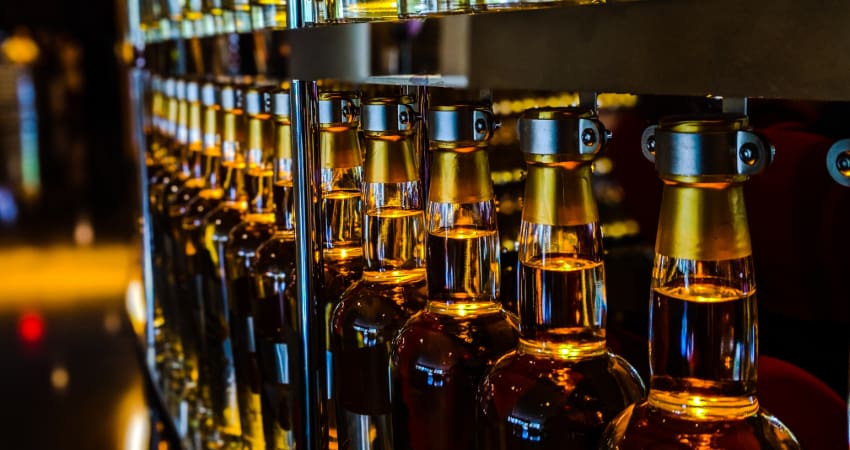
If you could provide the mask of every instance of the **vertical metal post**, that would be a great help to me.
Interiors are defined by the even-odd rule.
[[[430,159],[427,118],[430,105],[429,95],[427,86],[423,85],[417,88],[417,103],[420,120],[417,139],[417,144],[419,152],[418,156],[420,165],[419,169],[423,192],[424,204],[427,205],[430,179]]]
[[[324,440],[320,406],[321,394],[317,348],[318,339],[317,276],[322,272],[319,242],[320,234],[315,231],[321,223],[321,212],[314,202],[319,198],[319,185],[316,181],[319,166],[316,162],[317,153],[314,144],[313,133],[315,122],[312,116],[318,107],[314,104],[317,100],[314,83],[303,80],[292,80],[290,94],[294,175],[294,203],[296,238],[296,268],[297,274],[298,320],[300,343],[302,389],[298,391],[304,428],[303,433],[306,449],[319,450],[323,448]],[[289,0],[287,4],[287,25],[290,30],[304,27],[304,5],[301,0]]]
[[[146,75],[144,54],[145,40],[140,25],[141,15],[139,2],[126,2],[123,19],[119,25],[122,29],[124,45],[132,47],[133,52],[131,58],[125,61],[122,67],[126,68],[127,94],[129,121],[128,143],[137,156],[141,216],[140,230],[142,250],[142,279],[146,309],[145,314],[144,342],[145,360],[149,373],[154,377],[158,375],[155,369],[155,335],[154,324],[155,306],[154,302],[152,226],[149,201],[146,155],[147,144],[144,133],[144,90]]]

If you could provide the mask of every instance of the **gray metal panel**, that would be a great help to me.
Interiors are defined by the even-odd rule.
[[[850,7],[846,0],[649,0],[645,1],[454,16],[425,20],[421,27],[430,31],[411,35],[406,43],[398,39],[399,22],[327,26],[287,32],[291,37],[293,79],[337,78],[342,80],[394,84],[444,85],[457,87],[555,89],[648,94],[742,96],[824,100],[850,100],[850,57]],[[410,73],[395,73],[374,63],[388,47],[413,55]]]

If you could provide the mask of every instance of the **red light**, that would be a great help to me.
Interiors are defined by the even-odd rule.
[[[22,340],[28,343],[36,343],[42,339],[44,335],[44,322],[42,318],[38,313],[31,312],[23,314],[19,322],[18,329],[18,334]]]

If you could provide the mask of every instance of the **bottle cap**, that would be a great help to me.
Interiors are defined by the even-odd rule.
[[[207,82],[202,85],[201,90],[201,102],[203,106],[210,107],[214,106],[218,103],[219,91],[219,87],[213,83]]]
[[[521,151],[533,160],[542,157],[553,161],[592,161],[610,137],[610,134],[598,120],[592,110],[580,108],[542,108],[526,110],[519,119],[517,125],[517,131]]]
[[[257,115],[263,113],[263,104],[262,100],[261,93],[258,89],[254,88],[249,88],[244,91],[244,109],[246,114],[251,115]]]
[[[290,95],[288,91],[284,90],[277,90],[272,93],[272,105],[271,110],[273,115],[278,119],[285,118],[289,118],[290,114]]]
[[[176,95],[176,91],[175,80],[169,77],[163,81],[163,93],[168,97],[173,97]]]
[[[451,146],[484,146],[492,135],[497,125],[494,115],[488,107],[469,104],[462,105],[438,106],[433,107],[429,113],[428,132],[430,141],[438,146],[442,144],[451,144]]]
[[[188,81],[185,83],[186,89],[186,100],[192,103],[199,102],[200,97],[199,92],[199,86],[197,81]]]
[[[237,89],[229,85],[225,85],[221,87],[220,94],[221,107],[223,111],[232,111],[236,106],[236,95]]]
[[[175,88],[175,98],[178,100],[186,100],[186,81],[179,79],[177,79],[174,84]]]
[[[416,112],[412,107],[413,101],[411,97],[404,96],[400,97],[386,97],[372,98],[362,104],[361,128],[364,132],[382,134],[409,134],[413,132],[417,119]]]
[[[318,108],[319,112],[319,123],[321,127],[344,126],[356,126],[358,122],[360,111],[360,98],[358,94],[351,92],[328,92],[319,94]]]
[[[750,130],[747,117],[734,114],[714,114],[691,116],[672,116],[663,118],[658,124],[645,129],[642,139],[642,148],[645,156],[656,165],[657,170],[662,178],[690,179],[695,178],[745,179],[749,176],[760,173],[773,161],[774,147],[764,138]]]

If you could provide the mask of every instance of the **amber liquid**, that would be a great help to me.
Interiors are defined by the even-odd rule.
[[[477,315],[462,316],[424,311],[412,316],[399,333],[392,357],[395,397],[400,400],[393,405],[393,421],[395,449],[432,450],[472,449],[478,434],[475,427],[476,389],[487,369],[502,355],[516,347],[518,334],[507,315],[495,305],[495,311]]]
[[[448,229],[440,229],[430,232],[427,238],[429,295],[431,299],[470,301],[481,299],[486,300],[497,298],[499,272],[497,238],[495,230],[483,230],[472,227],[459,226]]]
[[[205,258],[202,268],[205,296],[204,301],[206,328],[206,343],[210,367],[211,401],[214,424],[225,439],[229,436],[241,437],[241,426],[239,414],[237,387],[232,344],[226,272],[224,255],[229,231],[241,221],[244,210],[231,203],[223,202],[204,218],[204,234]]]
[[[582,344],[603,343],[605,336],[603,326],[605,310],[604,268],[601,261],[593,261],[562,254],[548,254],[521,264],[520,275],[521,299],[519,303],[520,321],[520,330],[524,339],[543,340],[554,343],[567,342],[574,344]]]
[[[361,251],[361,229],[361,195],[359,191],[334,191],[323,194],[324,228],[324,242],[327,250],[340,249],[354,251]]]
[[[253,280],[249,270],[256,258],[256,249],[271,236],[274,228],[272,221],[253,221],[249,215],[246,220],[231,230],[226,250],[226,261],[228,272],[231,335],[238,393],[237,393],[243,437],[250,448],[263,448],[264,444],[260,398],[260,374],[254,337],[254,322],[250,302],[253,295]]]
[[[483,381],[479,392],[480,430],[479,450],[520,449],[526,450],[575,448],[580,449],[596,448],[606,424],[627,406],[643,398],[642,384],[633,368],[621,358],[607,353],[592,358],[572,360],[550,357],[541,357],[521,352],[514,352],[499,360]]]
[[[694,420],[656,408],[645,402],[629,407],[608,426],[600,448],[624,450],[661,449],[703,450],[714,449],[735,450],[772,449],[795,450],[801,448],[789,430],[780,424],[776,418],[762,410],[746,417],[714,420]]]
[[[183,216],[187,213],[189,202],[200,192],[200,186],[188,185],[189,179],[182,183],[178,177],[166,190],[166,208],[168,218],[170,253],[170,282],[172,297],[179,321],[177,325],[184,357],[183,376],[181,395],[192,403],[196,401],[200,366],[199,355],[201,344],[201,331],[197,316],[198,294],[190,270],[190,255],[187,255],[186,248],[188,240],[182,229]]]
[[[653,369],[650,388],[673,392],[685,391],[698,395],[742,396],[755,393],[757,342],[755,317],[756,309],[756,298],[753,292],[745,294],[733,288],[725,287],[718,280],[704,279],[690,282],[687,286],[679,285],[654,289],[651,297],[650,362]]]
[[[754,397],[756,374],[756,300],[754,292],[744,293],[717,279],[705,278],[653,290],[651,300],[652,319],[650,357],[653,370],[649,400],[626,409],[606,430],[602,447],[624,449],[665,448],[698,449],[751,449],[755,448],[796,449],[800,447],[788,429],[765,411],[759,409]]]
[[[260,370],[262,417],[267,447],[281,450],[299,448],[305,446],[304,438],[297,433],[304,424],[302,418],[298,416],[296,379],[300,363],[299,352],[299,335],[294,331],[298,318],[295,267],[295,242],[293,232],[279,232],[258,249],[258,257],[254,267],[255,277],[255,292],[251,301],[257,352]]]
[[[364,216],[363,223],[365,236],[373,238],[365,242],[365,263],[371,272],[412,270],[424,266],[424,243],[422,238],[425,232],[423,211],[397,208],[383,208],[378,211],[370,211]]]
[[[359,281],[344,294],[332,317],[331,351],[334,356],[334,376],[337,398],[337,423],[340,449],[362,449],[393,450],[390,393],[392,384],[389,370],[391,345],[396,333],[410,316],[424,307],[427,299],[427,293],[424,269],[403,271],[407,279],[388,280],[380,282],[364,279]]]

